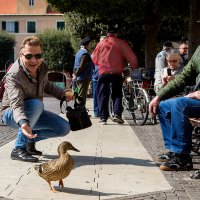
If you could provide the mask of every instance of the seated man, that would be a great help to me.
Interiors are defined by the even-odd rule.
[[[156,79],[159,74],[160,70],[166,67],[167,67],[167,62],[166,57],[169,52],[173,49],[173,45],[171,41],[168,41],[164,42],[162,51],[157,54],[155,60],[155,69],[154,78]]]
[[[186,43],[182,43],[181,45],[180,43],[179,50],[179,51],[181,59],[181,65],[185,66],[188,62],[188,44]]]
[[[167,62],[168,66],[160,70],[157,76],[156,77],[154,84],[154,89],[156,93],[162,88],[166,85],[167,85],[169,81],[173,80],[177,74],[178,74],[182,71],[184,66],[180,65],[180,57],[179,52],[172,50],[174,51],[169,52],[166,57]]]
[[[37,162],[38,158],[31,155],[41,155],[43,152],[35,150],[35,142],[48,138],[65,136],[70,130],[70,123],[58,115],[45,110],[42,100],[45,93],[60,99],[64,97],[65,91],[61,88],[54,85],[48,81],[48,66],[43,62],[42,55],[42,45],[40,41],[36,36],[24,38],[20,51],[20,56],[12,66],[8,72],[6,77],[5,90],[2,101],[2,104],[0,109],[3,122],[9,126],[9,127],[18,129],[17,140],[16,138],[15,147],[12,151],[11,155],[11,159],[29,162]],[[73,98],[67,95],[66,100],[70,100]]]
[[[157,93],[157,96],[150,102],[149,107],[149,112],[154,115],[158,113],[159,118],[163,136],[165,147],[169,152],[161,156],[160,156],[159,160],[165,162],[160,165],[160,169],[168,171],[177,170],[189,170],[193,168],[192,159],[190,155],[192,147],[192,132],[193,128],[188,118],[195,118],[200,117],[200,91],[196,91],[189,94],[187,96],[169,99],[169,98],[174,96],[178,94],[183,90],[185,86],[193,84],[195,86],[195,81],[199,81],[200,75],[200,46],[199,46],[192,57],[188,64],[184,68],[181,74],[177,75],[175,79],[171,81]]]

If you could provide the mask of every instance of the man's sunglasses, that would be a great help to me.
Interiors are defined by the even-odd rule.
[[[34,57],[36,59],[41,59],[42,58],[42,54],[34,54],[36,55],[31,54],[27,54],[25,55],[22,53],[23,56],[28,60],[32,59]]]

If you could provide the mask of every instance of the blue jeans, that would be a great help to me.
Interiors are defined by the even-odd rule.
[[[33,133],[39,135],[35,138],[30,140],[30,142],[36,142],[44,139],[56,137],[59,137],[67,135],[70,131],[70,123],[58,115],[48,111],[44,110],[44,105],[42,101],[37,99],[30,99],[32,100],[28,100],[24,101],[24,110],[26,115],[29,120],[31,128]],[[4,114],[2,118],[5,124],[6,123],[9,127],[13,128],[18,129],[17,140],[16,138],[15,147],[18,148],[25,148],[29,140],[24,134],[23,134],[21,129],[15,121],[13,116],[13,112],[11,108],[9,108]]]
[[[93,102],[94,112],[94,116],[98,117],[99,115],[99,108],[97,100],[97,92],[96,94],[97,81],[95,80],[92,81],[93,96]]]
[[[161,101],[158,107],[158,114],[162,131],[165,147],[170,151],[176,153],[183,153],[188,154],[191,152],[192,144],[192,131],[193,129],[191,123],[189,122],[189,118],[194,117],[200,117],[200,100],[198,100],[186,97],[177,97],[179,98],[174,98],[163,101]]]

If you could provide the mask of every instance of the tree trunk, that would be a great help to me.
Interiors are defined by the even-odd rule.
[[[200,0],[190,0],[190,14],[189,31],[189,37],[188,35],[189,41],[189,57],[191,57],[195,51],[196,49],[200,44],[200,23],[196,22],[200,20]]]
[[[145,30],[145,67],[148,68],[155,68],[155,61],[156,53],[155,55],[157,43],[157,37],[159,22],[160,19],[159,4],[156,4],[154,0],[145,0],[144,3],[144,18],[145,26],[144,24]]]
[[[146,35],[145,38],[145,68],[155,68],[156,47],[157,42],[156,38],[157,40],[157,30],[158,30],[156,25],[152,24],[150,25],[146,25],[145,28]]]

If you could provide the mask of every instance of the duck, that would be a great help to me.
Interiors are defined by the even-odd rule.
[[[51,181],[59,181],[59,187],[64,187],[63,179],[67,177],[70,173],[73,168],[74,164],[74,161],[67,151],[70,150],[76,151],[77,152],[81,152],[73,146],[70,142],[66,141],[65,141],[60,144],[59,145],[57,150],[59,155],[60,156],[56,159],[48,161],[44,163],[38,165],[38,164],[34,166],[35,171],[37,172],[39,176],[48,182],[49,186],[51,191],[56,192],[58,191],[51,185]]]

